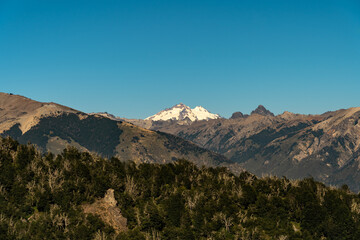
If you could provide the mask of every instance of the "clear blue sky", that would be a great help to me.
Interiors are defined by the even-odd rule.
[[[0,91],[20,94],[39,101],[54,101],[87,112],[106,111],[122,117],[143,118],[180,102],[192,106],[201,105],[213,112],[228,117],[235,111],[249,112],[261,103],[276,114],[285,110],[301,113],[317,113],[360,105],[360,1],[337,0],[263,1],[185,0],[175,1],[128,0],[108,1],[52,0],[36,1],[0,0]]]

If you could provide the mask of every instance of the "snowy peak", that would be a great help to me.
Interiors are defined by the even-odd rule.
[[[204,108],[200,106],[197,106],[193,109],[192,110],[193,114],[196,116],[197,120],[203,120],[216,119],[221,117],[217,114],[213,114],[209,112],[209,111]]]
[[[184,104],[180,103],[170,108],[164,110],[156,114],[145,119],[146,120],[159,121],[176,120],[180,121],[188,119],[191,121],[207,120],[220,118],[221,117],[217,114],[213,114],[204,108],[200,106],[198,106],[193,109],[192,109]]]

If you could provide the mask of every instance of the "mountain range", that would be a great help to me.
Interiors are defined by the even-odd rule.
[[[125,161],[165,163],[184,158],[199,165],[214,166],[226,166],[235,171],[247,170],[260,176],[267,175],[283,176],[294,179],[312,177],[329,185],[338,185],[346,184],[354,191],[360,190],[360,115],[360,108],[343,109],[316,115],[308,115],[285,112],[276,116],[261,105],[249,114],[235,112],[229,120],[212,113],[201,107],[191,108],[183,104],[178,104],[146,119],[129,119],[117,117],[108,113],[86,113],[54,103],[41,103],[19,95],[0,93],[0,136],[10,136],[22,143],[30,142],[36,144],[40,150],[60,153],[66,146],[73,146],[84,151],[94,152],[106,157],[115,156]]]
[[[191,142],[167,133],[153,131],[136,126],[131,123],[116,119],[116,120],[111,119],[105,113],[101,114],[89,114],[64,106],[54,103],[44,103],[32,100],[22,96],[4,93],[0,93],[0,135],[4,137],[9,136],[20,142],[25,144],[29,142],[36,144],[41,151],[46,152],[61,153],[63,149],[70,145],[83,151],[94,152],[102,156],[109,157],[115,156],[124,161],[129,160],[136,162],[145,162],[162,163],[171,162],[177,159],[187,159],[199,165],[217,166],[223,164],[230,164],[231,162],[224,156],[205,149],[198,146]]]
[[[169,133],[191,141],[202,147],[223,155],[247,170],[260,176],[267,175],[285,176],[293,179],[311,177],[330,185],[339,185],[346,184],[354,191],[360,191],[360,108],[343,109],[316,115],[295,114],[290,112],[286,112],[276,116],[260,104],[250,115],[239,112],[235,112],[230,119],[221,118],[205,121],[195,121],[185,124],[181,121],[170,120],[166,121],[130,120],[135,124],[154,130]]]

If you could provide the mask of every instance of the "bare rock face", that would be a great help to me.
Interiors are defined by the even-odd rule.
[[[257,114],[265,116],[274,116],[274,114],[268,110],[262,105],[259,105],[255,110],[250,113],[253,114]]]
[[[127,230],[127,219],[122,216],[119,208],[117,207],[116,206],[117,202],[114,196],[114,190],[112,189],[108,189],[103,199],[96,200],[93,204],[89,204],[83,205],[83,209],[84,213],[89,214],[91,214],[99,216],[102,221],[108,224],[113,227],[116,232],[122,232]]]
[[[106,194],[105,195],[103,199],[104,203],[106,203],[110,206],[115,207],[117,203],[117,202],[114,196],[114,190],[112,189],[108,189]]]

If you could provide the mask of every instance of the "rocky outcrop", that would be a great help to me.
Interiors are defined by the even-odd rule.
[[[122,216],[120,210],[117,206],[117,202],[114,196],[114,190],[112,189],[108,189],[104,197],[104,198],[96,200],[93,204],[87,204],[82,206],[83,208],[84,213],[88,214],[92,214],[98,216],[103,222],[108,224],[108,225],[112,226],[117,233],[122,232],[127,230],[127,219]]]

